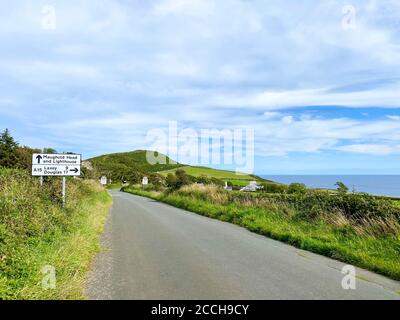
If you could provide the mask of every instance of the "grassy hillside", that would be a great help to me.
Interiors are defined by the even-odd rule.
[[[68,179],[67,186],[67,203],[65,208],[62,207],[60,178],[55,177],[47,180],[42,187],[38,184],[38,179],[32,178],[28,172],[18,170],[4,169],[0,168],[0,299],[76,299],[83,298],[83,285],[91,260],[99,249],[99,236],[101,232],[111,204],[111,197],[98,184],[91,181],[72,179]],[[55,288],[46,288],[42,286],[42,282],[49,271],[49,266],[54,269],[56,277]]]
[[[87,160],[93,165],[93,177],[104,175],[111,177],[113,181],[140,181],[143,174],[159,174],[165,177],[170,173],[174,173],[178,167],[182,169],[189,175],[196,177],[205,176],[211,178],[216,178],[221,180],[228,181],[237,186],[243,186],[247,185],[249,181],[266,181],[263,179],[254,175],[244,174],[238,174],[234,171],[220,170],[211,168],[195,166],[191,166],[180,164],[174,164],[174,161],[167,157],[167,164],[157,164],[153,165],[149,163],[146,158],[146,150],[139,150],[130,152],[109,154],[96,157]]]
[[[221,170],[210,168],[205,167],[189,166],[182,166],[180,169],[184,170],[187,174],[195,177],[199,177],[203,175],[211,178],[212,177],[222,180],[231,182],[235,185],[247,185],[249,181],[265,181],[261,178],[256,176],[243,173],[238,174],[233,171]],[[162,175],[166,176],[170,173],[174,173],[175,169],[158,172]]]
[[[154,173],[154,172],[178,168],[183,165],[177,164],[169,164],[174,162],[167,157],[167,164],[157,164],[153,165],[149,163],[146,158],[146,150],[137,150],[130,152],[108,154],[96,157],[86,160],[92,163],[95,171],[100,175],[105,174],[114,178],[114,180],[127,179],[133,174],[138,173]]]

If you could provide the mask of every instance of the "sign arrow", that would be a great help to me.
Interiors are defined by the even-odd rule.
[[[77,168],[76,168],[68,170],[76,173],[79,171]]]
[[[37,158],[39,165],[42,158],[42,156],[41,155],[37,155],[36,158],[36,160]]]

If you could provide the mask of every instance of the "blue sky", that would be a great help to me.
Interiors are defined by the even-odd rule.
[[[255,174],[400,174],[400,4],[398,0],[327,1],[299,0],[168,0],[28,1],[5,2],[0,13],[0,128],[8,127],[20,143],[35,147],[53,147],[60,151],[80,152],[86,158],[103,153],[125,151],[148,147],[145,137],[151,129],[168,127],[169,121],[177,121],[181,129],[188,127],[198,130],[202,128],[231,129],[245,127],[253,129],[255,134]],[[46,4],[55,9],[55,29],[42,25],[49,13]],[[348,4],[354,8],[354,15],[348,10]]]

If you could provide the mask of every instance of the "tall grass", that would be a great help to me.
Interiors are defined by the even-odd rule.
[[[388,200],[379,199],[366,195],[331,195],[325,192],[296,195],[257,194],[225,191],[221,188],[210,185],[190,185],[169,193],[143,191],[133,187],[125,188],[124,191],[145,196],[213,218],[237,224],[257,233],[291,244],[300,248],[312,251],[386,275],[394,279],[400,280],[400,208]]]
[[[67,181],[67,200],[66,207],[62,208],[61,189],[61,180],[57,178],[48,179],[41,187],[36,179],[32,178],[25,172],[16,170],[0,169],[0,299],[70,299],[83,298],[82,290],[85,273],[88,269],[91,258],[99,249],[98,242],[99,234],[102,230],[111,200],[110,196],[95,182],[72,179]],[[45,265],[54,266],[56,273],[56,289],[42,289],[42,280],[44,276],[41,271]]]

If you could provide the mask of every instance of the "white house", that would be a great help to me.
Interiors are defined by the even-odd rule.
[[[256,181],[250,181],[248,185],[240,189],[240,191],[254,192],[262,188],[262,187],[258,185]]]

